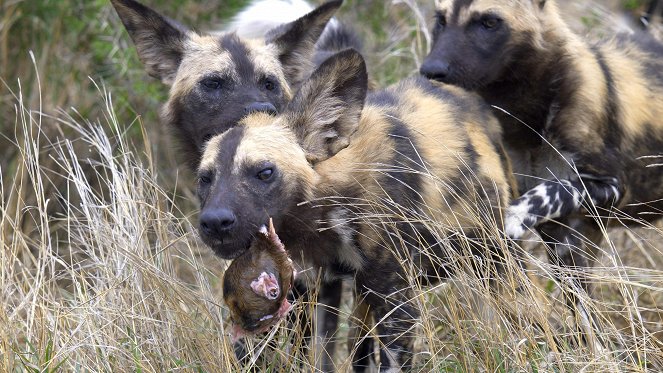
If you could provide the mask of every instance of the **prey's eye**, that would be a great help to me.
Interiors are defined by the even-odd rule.
[[[260,171],[256,176],[259,180],[263,181],[267,181],[268,180],[273,176],[274,172],[273,168],[269,167],[271,168],[266,168]]]
[[[223,86],[223,80],[219,77],[210,77],[204,79],[200,82],[204,87],[210,90],[217,90],[222,88]]]
[[[486,16],[481,19],[481,25],[484,29],[488,30],[492,30],[496,29],[500,26],[502,21],[499,17],[494,16],[490,15],[492,16]]]
[[[258,328],[259,326],[259,321],[245,319],[243,325],[244,328],[248,331],[252,331]]]

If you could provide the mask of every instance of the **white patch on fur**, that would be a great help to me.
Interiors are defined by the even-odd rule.
[[[235,31],[240,37],[253,39],[262,38],[270,30],[282,24],[291,22],[310,12],[314,8],[304,0],[255,0],[234,17],[230,23],[225,29],[227,31]]]
[[[259,321],[263,321],[268,320],[273,318],[274,316],[270,314],[271,315],[267,315],[260,318]]]
[[[380,372],[390,373],[394,373],[401,372],[401,370],[398,362],[399,356],[400,354],[396,351],[394,351],[388,348],[386,348],[386,353],[388,360],[389,368],[385,369],[381,367]]]
[[[520,239],[526,232],[525,226],[523,224],[524,220],[529,216],[529,197],[520,203],[508,207],[506,211],[504,230],[507,235],[513,239]]]
[[[507,236],[513,239],[520,239],[526,232],[523,226],[521,218],[520,220],[516,213],[511,212],[511,206],[507,211],[505,222],[505,232]]]
[[[358,271],[362,269],[364,265],[364,260],[355,244],[353,240],[353,229],[347,224],[351,219],[350,213],[344,207],[338,207],[331,210],[328,215],[328,223],[333,231],[340,237],[341,244],[338,248],[336,257],[338,261],[348,267]]]
[[[306,1],[302,0],[254,0],[252,3],[234,17],[230,23],[224,28],[223,32],[236,32],[241,38],[256,39],[263,38],[267,32],[283,24],[291,22],[305,15],[313,10],[313,6]],[[324,32],[338,25],[337,21],[332,19],[328,24]]]

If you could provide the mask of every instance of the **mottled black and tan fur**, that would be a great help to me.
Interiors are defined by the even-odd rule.
[[[416,308],[405,300],[411,295],[403,267],[410,264],[420,267],[423,276],[431,280],[448,275],[451,266],[450,251],[460,250],[473,237],[478,239],[486,224],[501,224],[499,209],[510,200],[510,189],[501,152],[499,123],[477,97],[459,88],[439,85],[419,77],[406,80],[392,88],[367,94],[366,64],[356,51],[349,50],[330,57],[306,82],[278,118],[257,112],[242,120],[239,126],[209,140],[199,171],[200,224],[203,240],[220,255],[226,257],[240,254],[252,244],[252,232],[271,218],[292,259],[301,267],[323,269],[327,278],[352,277],[361,296],[369,306],[375,320],[381,320],[377,327],[385,348],[381,354],[382,370],[407,367],[411,359],[413,327],[418,316]],[[478,244],[474,249],[485,254],[487,249]],[[400,260],[401,254],[408,259],[406,265]]]
[[[622,225],[655,220],[663,216],[663,167],[654,167],[663,158],[663,46],[648,35],[619,36],[607,41],[591,43],[574,34],[564,22],[554,0],[437,0],[436,6],[437,15],[432,48],[421,67],[421,73],[432,79],[464,87],[477,92],[490,104],[496,106],[504,132],[504,141],[510,154],[523,196],[513,201],[507,214],[506,231],[514,238],[520,237],[528,228],[536,227],[552,248],[549,252],[555,263],[570,266],[586,266],[592,254],[583,254],[583,240],[593,241],[587,248],[594,249],[604,236],[595,219],[586,216],[599,214]]]

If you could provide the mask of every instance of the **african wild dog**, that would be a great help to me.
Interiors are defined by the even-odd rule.
[[[321,35],[332,15],[342,5],[342,0],[330,1],[292,22],[279,26],[260,39],[241,38],[234,33],[215,35],[201,35],[133,0],[111,0],[113,5],[134,42],[140,58],[149,74],[171,87],[169,97],[162,110],[162,118],[174,131],[175,138],[183,145],[180,154],[186,158],[190,167],[197,170],[205,143],[213,136],[232,128],[244,115],[256,111],[274,114],[280,112],[292,97],[292,92],[323,58],[332,52],[351,47],[361,47],[359,41],[351,30],[342,25],[328,29]],[[341,286],[336,282],[322,284],[318,301],[334,308],[340,304]],[[337,313],[326,313],[317,318],[323,320],[320,334],[333,335],[337,321]],[[333,343],[326,342],[328,353],[333,354]],[[238,253],[226,253],[223,258],[233,258]],[[322,361],[323,368],[329,361]]]
[[[587,216],[598,214],[621,225],[654,220],[663,215],[663,168],[649,166],[660,161],[663,151],[663,46],[647,35],[623,36],[607,42],[589,44],[573,33],[562,20],[554,0],[533,0],[503,1],[487,0],[437,0],[433,47],[420,68],[422,74],[432,79],[461,86],[477,92],[490,104],[496,106],[504,132],[504,141],[510,154],[523,196],[513,201],[507,213],[505,227],[510,237],[519,238],[528,228],[535,227],[550,245],[549,256],[555,263],[568,266],[587,266],[589,254],[583,253],[583,240],[589,240],[586,249],[594,249],[604,236],[595,219]],[[575,279],[571,285],[587,287],[586,281]]]
[[[260,39],[243,39],[232,33],[217,35],[199,34],[133,0],[111,0],[113,5],[135,44],[139,56],[149,75],[160,80],[170,87],[169,97],[162,110],[162,119],[175,131],[175,137],[182,145],[181,153],[193,169],[197,169],[205,142],[211,137],[232,127],[249,112],[258,111],[275,114],[281,111],[292,95],[292,91],[314,68],[315,53],[324,53],[327,48],[334,51],[356,46],[357,38],[348,37],[346,29],[336,29],[315,45],[332,15],[342,5],[342,0],[329,1],[306,15],[290,23],[277,27]],[[353,43],[346,45],[338,45],[342,42]]]
[[[381,352],[382,369],[408,367],[411,358],[414,326],[419,311],[408,301],[412,295],[403,265],[415,265],[426,280],[433,281],[449,274],[452,264],[449,256],[468,245],[475,255],[495,254],[498,244],[481,235],[483,227],[500,225],[499,208],[510,200],[510,189],[500,151],[501,132],[497,121],[476,96],[456,87],[443,86],[419,77],[406,80],[392,88],[368,94],[366,66],[360,54],[351,49],[328,58],[308,79],[278,118],[256,112],[243,119],[238,126],[209,140],[199,171],[200,226],[203,239],[216,252],[225,257],[238,255],[250,248],[255,232],[271,218],[290,256],[300,268],[321,268],[327,278],[351,277],[365,303],[369,305],[385,348]]]

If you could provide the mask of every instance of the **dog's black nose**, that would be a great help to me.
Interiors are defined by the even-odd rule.
[[[229,209],[220,208],[216,209],[205,210],[200,217],[200,228],[203,233],[208,236],[224,236],[231,230],[235,223],[236,219],[235,214]]]
[[[277,110],[274,105],[268,102],[254,102],[246,106],[244,110],[246,115],[256,112],[261,112],[266,113],[272,115],[277,115]]]
[[[449,75],[450,69],[449,63],[433,59],[426,59],[420,68],[420,73],[424,76],[429,79],[438,80],[443,80]]]

